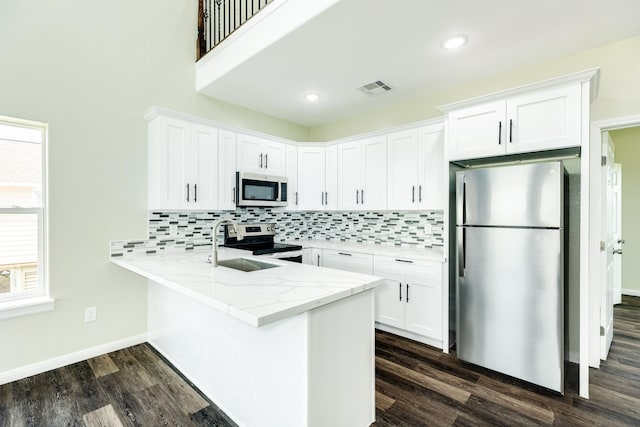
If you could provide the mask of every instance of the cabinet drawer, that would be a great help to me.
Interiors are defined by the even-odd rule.
[[[374,274],[385,278],[424,284],[440,284],[442,277],[442,264],[438,262],[421,261],[383,256],[374,256]]]
[[[373,274],[373,256],[368,254],[356,253],[345,251],[327,250],[323,250],[322,261],[324,267],[333,268],[348,271],[366,274]]]

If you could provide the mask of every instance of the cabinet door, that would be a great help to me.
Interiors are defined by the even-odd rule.
[[[383,210],[387,208],[387,143],[385,135],[380,137],[369,138],[361,143],[361,159],[362,163],[360,197],[360,209],[375,210]]]
[[[375,288],[375,321],[381,323],[399,328],[404,328],[404,315],[405,311],[404,292],[402,284],[396,280],[385,279],[383,283],[379,285]]]
[[[268,141],[263,151],[264,157],[264,166],[263,170],[269,175],[282,176],[286,176],[286,144],[274,141]]]
[[[445,182],[445,174],[444,167],[445,163],[444,152],[444,133],[443,124],[436,124],[418,128],[417,156],[418,162],[418,185],[416,195],[417,207],[420,209],[429,209],[436,210],[444,209],[445,198],[444,194]]]
[[[325,187],[324,210],[336,210],[338,207],[338,152],[337,145],[333,145],[325,147]]]
[[[299,147],[298,152],[298,168],[299,172],[298,177],[298,206],[300,210],[320,210],[324,209],[324,193],[325,189],[324,185],[325,163],[325,151],[324,147]]]
[[[302,263],[305,264],[317,266],[322,266],[322,249],[314,248],[303,248],[303,256]]]
[[[218,191],[219,209],[224,210],[235,210],[236,206],[235,192],[237,164],[236,161],[237,152],[236,141],[236,133],[231,131],[220,129],[218,135]]]
[[[581,117],[581,89],[580,84],[572,84],[572,85],[533,93],[507,99],[507,152],[511,153],[524,152],[579,146],[581,141],[580,137]]]
[[[345,251],[327,250],[323,250],[322,258],[323,266],[336,269],[360,273],[367,274],[373,274],[373,255],[357,253],[353,253]]]
[[[286,170],[285,175],[288,180],[288,185],[287,189],[288,195],[288,204],[285,210],[298,210],[299,199],[298,190],[298,147],[293,145],[286,145]]]
[[[500,155],[505,153],[506,102],[503,100],[456,110],[449,113],[449,160],[455,160]]]
[[[189,204],[190,209],[202,209],[213,210],[218,209],[217,186],[218,155],[217,136],[217,129],[211,127],[198,124],[191,124],[190,135],[189,188],[190,194],[188,194]]]
[[[356,210],[361,208],[360,198],[361,198],[360,192],[362,188],[361,182],[362,168],[361,142],[357,141],[338,145],[338,209],[343,210]]]
[[[265,161],[266,147],[267,143],[265,139],[260,138],[250,135],[238,133],[237,136],[237,162],[238,170],[242,172],[246,172],[267,174],[265,166]]]
[[[425,262],[413,265],[406,270],[405,283],[406,292],[405,303],[405,328],[409,331],[433,338],[438,340],[442,339],[442,264]]]
[[[149,123],[149,139],[148,143],[149,157],[149,183],[148,206],[151,210],[174,209],[188,209],[187,195],[188,173],[189,144],[190,138],[190,124],[185,121],[160,116]]]
[[[389,134],[387,138],[387,155],[388,183],[387,187],[388,209],[395,210],[408,210],[416,208],[418,199],[418,163],[416,160],[418,149],[418,133],[417,129],[411,129]]]

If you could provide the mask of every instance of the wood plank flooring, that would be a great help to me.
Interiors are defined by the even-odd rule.
[[[447,355],[436,349],[383,332],[376,332],[376,421],[374,427],[407,426],[640,426],[640,298],[625,296],[614,312],[614,339],[608,360],[597,370],[591,369],[591,400],[581,399],[577,393],[577,366],[568,363],[566,393],[562,396],[518,380],[461,362],[452,354]],[[235,426],[231,420],[187,381],[148,344],[142,344],[12,383],[0,386],[0,427],[45,426]]]
[[[565,396],[560,395],[533,385],[459,361],[454,354],[447,355],[436,349],[382,332],[376,332],[376,427],[399,426],[624,426],[640,426],[640,298],[624,296],[623,303],[614,308],[614,337],[608,360],[602,363],[600,369],[590,369],[590,400],[579,398],[577,384],[578,370],[576,365],[567,363]]]

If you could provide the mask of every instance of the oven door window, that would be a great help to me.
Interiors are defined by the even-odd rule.
[[[273,201],[279,200],[278,199],[279,182],[262,181],[247,179],[242,179],[242,194],[244,200]]]

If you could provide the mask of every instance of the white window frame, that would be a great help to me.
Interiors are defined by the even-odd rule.
[[[8,117],[0,115],[0,124],[25,128],[32,128],[41,131],[42,138],[41,142],[42,150],[42,202],[40,207],[20,208],[0,208],[0,215],[7,214],[36,214],[38,218],[38,289],[31,290],[5,295],[0,295],[0,320],[13,317],[53,310],[55,301],[50,297],[49,282],[48,211],[48,126],[44,123]]]

